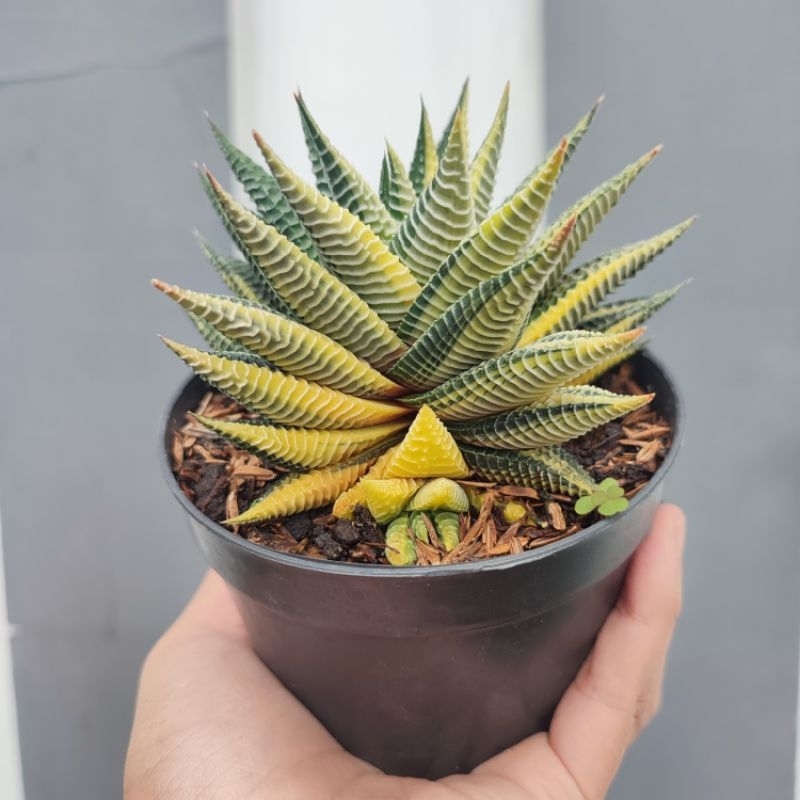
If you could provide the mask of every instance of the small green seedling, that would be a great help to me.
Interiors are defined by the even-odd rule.
[[[576,502],[574,507],[576,512],[581,515],[586,515],[596,509],[600,515],[607,517],[612,516],[626,509],[630,503],[624,496],[624,491],[615,479],[609,477],[603,480],[592,494],[580,497]]]

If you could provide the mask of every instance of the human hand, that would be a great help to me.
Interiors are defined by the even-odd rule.
[[[548,733],[537,734],[484,763],[469,775],[452,776],[437,782],[388,776],[344,751],[313,716],[269,672],[251,650],[243,622],[222,580],[210,572],[185,610],[154,647],[144,664],[125,772],[125,795],[128,800],[182,800],[188,798],[315,800],[585,800],[604,797],[630,744],[653,716],[659,706],[666,655],[681,604],[682,549],[685,523],[681,510],[665,504],[659,510],[650,534],[634,556],[622,593],[581,670],[559,704]]]

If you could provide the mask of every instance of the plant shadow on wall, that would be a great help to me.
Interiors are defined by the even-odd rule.
[[[198,546],[231,588],[257,655],[347,750],[390,773],[433,778],[468,770],[535,731],[545,730],[558,700],[577,672],[618,595],[629,559],[650,528],[682,429],[674,385],[642,347],[642,323],[675,295],[679,286],[642,299],[607,302],[607,296],[681,236],[693,220],[575,267],[570,264],[583,243],[659,150],[653,149],[567,209],[539,235],[535,235],[562,170],[593,121],[596,105],[503,202],[493,206],[492,195],[506,121],[508,88],[484,140],[471,157],[467,133],[467,84],[438,143],[424,108],[409,170],[387,145],[378,193],[343,158],[296,97],[318,187],[302,182],[256,133],[266,170],[212,128],[224,155],[253,202],[250,209],[236,202],[205,169],[200,181],[241,254],[226,258],[203,241],[203,251],[237,297],[203,294],[154,280],[154,285],[186,310],[211,350],[164,342],[195,371],[168,412],[164,433],[166,479],[185,510]]]

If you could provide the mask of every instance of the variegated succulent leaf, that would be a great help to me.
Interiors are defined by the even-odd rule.
[[[433,178],[438,166],[438,158],[429,117],[424,102],[421,102],[421,110],[419,128],[415,148],[409,170],[409,178],[416,193],[420,194]]]
[[[390,215],[399,223],[403,222],[416,201],[416,194],[401,159],[393,147],[387,142],[381,169],[379,191],[381,199]]]
[[[685,281],[669,289],[646,297],[610,303],[601,304],[580,318],[579,327],[590,330],[597,330],[612,333],[628,330],[641,326],[657,311],[673,298],[689,281]]]
[[[566,274],[544,300],[534,306],[530,319],[516,346],[523,347],[550,333],[573,328],[579,324],[580,319],[596,307],[607,295],[633,276],[658,255],[674,243],[695,222],[693,217],[658,235],[599,257],[571,272]]]
[[[470,167],[470,179],[474,205],[475,217],[477,221],[483,220],[489,210],[494,191],[496,176],[505,134],[509,101],[510,84],[506,83],[498,108],[491,126],[477,152]]]
[[[299,91],[295,96],[300,115],[308,152],[319,191],[356,216],[376,234],[387,242],[393,235],[396,229],[396,223],[377,194],[359,172],[334,146],[310,113]]]
[[[482,223],[471,236],[464,240],[440,266],[425,285],[402,320],[398,330],[399,337],[407,343],[413,343],[452,305],[478,284],[498,274],[514,263],[538,224],[550,198],[556,176],[560,168],[565,146],[563,142],[542,169],[522,190]]]
[[[608,355],[586,371],[582,372],[567,382],[566,386],[578,386],[588,384],[592,384],[608,371],[628,360],[646,347],[650,340],[643,337],[634,340],[624,347]]]
[[[288,239],[238,203],[212,179],[212,183],[216,196],[250,261],[255,264],[281,301],[294,317],[340,343],[377,368],[393,363],[406,349],[382,317],[343,281],[307,256]]]
[[[388,248],[380,238],[357,217],[303,181],[284,164],[259,135],[255,134],[257,143],[279,185],[314,240],[326,266],[357,294],[392,328],[398,325],[420,290],[409,269]]]
[[[467,124],[469,101],[469,78],[467,78],[463,84],[456,104],[450,116],[437,145],[437,155],[439,159],[443,158],[456,118],[460,115],[463,121],[465,140],[468,136],[467,131]]]
[[[471,233],[474,227],[474,210],[470,185],[467,144],[462,114],[458,114],[453,125],[449,142],[440,160],[434,178],[422,192],[400,226],[395,237],[390,244],[390,248],[410,270],[419,285],[424,285],[461,241]]]
[[[209,117],[209,123],[219,147],[235,176],[255,205],[258,215],[266,222],[274,227],[295,244],[312,259],[320,259],[316,248],[308,233],[287,201],[273,176],[232,143]]]

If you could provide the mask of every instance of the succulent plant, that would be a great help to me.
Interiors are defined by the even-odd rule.
[[[296,97],[317,188],[299,179],[258,134],[254,135],[267,167],[258,165],[212,124],[213,135],[251,202],[242,206],[205,168],[199,173],[204,189],[241,254],[227,258],[203,242],[202,249],[235,297],[201,293],[155,281],[154,285],[186,310],[211,350],[163,341],[200,376],[262,418],[251,422],[198,418],[207,428],[291,471],[229,525],[254,522],[334,504],[334,513],[346,517],[361,503],[387,528],[387,556],[393,564],[412,561],[413,537],[434,533],[449,550],[458,542],[459,513],[468,510],[469,498],[453,479],[472,477],[587,498],[583,505],[600,505],[607,498],[586,470],[559,445],[647,403],[653,395],[620,396],[593,385],[595,379],[641,347],[642,323],[681,287],[644,298],[607,304],[604,299],[682,235],[693,219],[571,269],[576,252],[661,148],[654,148],[574,204],[536,235],[559,177],[592,122],[600,100],[507,198],[490,210],[509,104],[507,86],[492,124],[475,154],[470,156],[467,120],[468,88],[466,83],[441,139],[436,142],[423,104],[417,143],[408,169],[388,143],[376,192],[326,137],[299,93]]]

